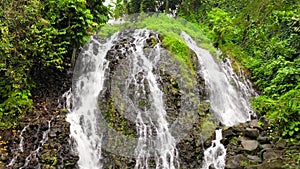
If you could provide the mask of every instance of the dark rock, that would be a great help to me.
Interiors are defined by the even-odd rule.
[[[232,169],[238,169],[242,168],[241,165],[242,162],[247,160],[247,157],[246,156],[242,154],[239,154],[235,156],[232,156],[226,159],[226,164],[225,168]]]
[[[275,147],[278,149],[282,149],[286,148],[286,146],[287,144],[285,139],[281,139],[283,140],[278,140],[280,141],[276,142]]]
[[[241,144],[244,150],[251,151],[252,151],[257,149],[259,144],[258,141],[254,140],[247,140],[244,138],[241,139]]]
[[[233,131],[232,127],[228,127],[230,128],[224,129],[222,133],[223,137],[228,138],[230,138],[237,135],[233,132]]]
[[[251,155],[247,155],[247,158],[251,161],[258,163],[261,163],[262,161],[262,159],[260,157]]]
[[[277,158],[281,156],[283,152],[278,150],[268,149],[261,151],[263,152],[262,155],[264,161],[267,161],[268,160]]]
[[[269,149],[273,148],[273,145],[271,144],[263,144],[260,146],[264,149]]]
[[[213,164],[209,166],[209,169],[215,169],[214,165]]]
[[[253,139],[254,139],[258,138],[259,134],[259,130],[255,128],[246,128],[245,133],[244,131],[244,135]]]
[[[270,160],[264,162],[264,163],[257,167],[257,169],[286,169],[286,167],[284,165],[284,161],[282,159],[278,158]]]
[[[259,142],[265,144],[266,143],[270,143],[270,138],[266,136],[259,136],[257,139]]]
[[[57,136],[55,132],[53,131],[52,130],[49,134],[49,137],[56,137]]]

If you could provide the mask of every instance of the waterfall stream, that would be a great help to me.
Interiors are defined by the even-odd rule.
[[[176,159],[176,146],[174,137],[171,134],[169,130],[168,123],[166,120],[166,111],[164,107],[163,93],[160,89],[157,81],[158,77],[154,74],[153,70],[160,56],[160,48],[161,43],[159,43],[155,46],[153,51],[147,54],[144,52],[144,48],[147,44],[146,40],[150,34],[150,30],[136,30],[134,34],[136,41],[134,42],[135,46],[130,58],[131,62],[130,76],[126,80],[126,86],[130,87],[130,82],[134,82],[133,86],[136,86],[135,91],[135,97],[132,98],[134,109],[137,113],[136,121],[136,125],[139,138],[138,139],[138,144],[135,151],[136,153],[136,163],[135,168],[148,168],[150,154],[152,150],[155,154],[156,168],[174,169],[175,168],[174,164]],[[145,107],[141,109],[137,108],[139,99],[147,97],[144,83],[148,84],[150,95],[150,103],[149,109],[145,108]]]
[[[230,126],[239,123],[245,122],[250,120],[252,114],[250,105],[248,99],[256,94],[255,93],[250,83],[245,79],[245,83],[239,80],[239,78],[234,72],[228,59],[222,64],[218,63],[214,58],[208,51],[198,47],[196,43],[189,35],[184,32],[180,35],[185,39],[186,44],[195,52],[198,58],[199,62],[201,66],[201,72],[205,80],[206,87],[209,93],[209,100],[214,114],[219,120],[223,125]]]
[[[98,97],[99,93],[103,88],[105,77],[105,71],[108,66],[108,62],[105,58],[107,52],[112,46],[117,34],[116,34],[104,43],[100,43],[97,39],[92,39],[90,43],[94,43],[94,45],[88,45],[89,48],[82,53],[82,55],[87,57],[81,57],[81,61],[79,66],[75,70],[74,75],[76,79],[76,83],[73,83],[72,93],[71,90],[67,95],[67,106],[70,113],[69,113],[67,117],[67,121],[72,125],[70,127],[71,137],[75,139],[77,151],[79,156],[78,164],[80,168],[85,169],[97,169],[101,168],[101,164],[99,160],[101,159],[101,135],[97,127],[97,115],[99,114],[98,105]],[[97,45],[97,48],[93,48],[93,47]]]
[[[150,157],[154,157],[156,168],[173,169],[179,165],[176,158],[178,153],[176,149],[175,139],[171,134],[169,130],[169,125],[166,119],[166,111],[164,107],[163,97],[163,93],[160,89],[158,83],[159,78],[153,71],[160,56],[160,42],[151,51],[146,54],[143,49],[146,47],[146,40],[150,35],[150,31],[142,29],[134,32],[133,36],[134,38],[133,45],[129,50],[131,54],[127,53],[129,60],[129,74],[125,80],[125,90],[122,94],[126,99],[126,103],[131,109],[131,114],[135,114],[136,131],[138,136],[137,140],[137,144],[135,149],[136,169],[143,168],[149,168],[149,161]],[[106,42],[101,42],[96,39],[92,39],[93,45],[89,45],[87,49],[82,53],[82,59],[74,74],[78,73],[72,90],[67,95],[68,108],[70,112],[67,117],[67,121],[71,123],[71,136],[75,139],[78,154],[80,158],[78,163],[79,167],[85,169],[102,168],[101,160],[101,144],[102,130],[98,129],[97,120],[101,116],[101,112],[98,108],[97,102],[99,93],[106,87],[104,84],[108,74],[107,70],[109,63],[105,58],[106,54],[113,44],[117,37],[118,32]],[[148,98],[148,107],[140,107],[140,100]],[[98,48],[94,48],[96,43]]]
[[[212,164],[214,168],[217,169],[221,169],[225,168],[225,164],[226,150],[223,144],[221,144],[222,135],[222,131],[223,130],[220,129],[216,130],[216,136],[215,140],[212,141],[212,146],[205,150],[204,155],[204,160],[203,164],[202,169],[209,169]]]
[[[199,47],[195,41],[186,33],[182,31],[181,35],[184,39],[186,43],[196,54],[198,58],[199,62],[201,66],[201,73],[205,80],[206,87],[208,90],[209,95],[209,99],[213,113],[219,121],[223,124],[227,126],[231,126],[238,123],[242,123],[250,120],[253,114],[249,103],[249,98],[255,96],[256,94],[251,84],[248,79],[244,78],[246,76],[242,76],[241,75],[242,79],[238,76],[234,72],[229,59],[225,59],[225,62],[217,62],[214,58],[208,51],[203,49]],[[220,142],[222,138],[222,129],[214,131],[216,132],[216,139],[212,142],[212,146],[205,150],[204,155],[203,169],[209,169],[212,164],[215,169],[221,169],[225,168],[225,163],[226,149]]]
[[[39,154],[43,146],[48,140],[48,136],[51,129],[51,123],[54,118],[52,117],[51,119],[44,123],[44,125],[38,126],[36,132],[32,137],[36,138],[36,145],[35,145],[28,147],[24,147],[26,144],[24,140],[24,133],[26,133],[31,124],[26,125],[22,130],[19,136],[20,136],[20,141],[17,149],[14,154],[15,155],[6,167],[13,167],[16,162],[18,162],[18,154],[20,154],[24,153],[25,150],[24,149],[26,148],[28,153],[28,149],[30,148],[31,149],[28,154],[29,155],[26,155],[24,163],[20,166],[19,165],[19,169],[24,169],[29,168],[30,163],[32,163],[31,165],[35,164],[35,168],[40,169],[42,168],[40,164],[40,156]]]
[[[67,107],[70,113],[67,116],[67,121],[71,124],[70,128],[71,136],[74,140],[73,144],[79,157],[78,166],[82,169],[96,169],[103,168],[103,161],[102,150],[110,144],[112,140],[120,138],[117,131],[111,132],[111,128],[106,128],[107,123],[103,121],[105,119],[103,114],[105,110],[99,108],[99,103],[107,109],[101,99],[105,99],[110,100],[110,97],[116,97],[114,103],[118,105],[128,120],[132,121],[135,125],[136,138],[130,141],[134,149],[131,157],[135,159],[135,169],[146,169],[150,168],[163,169],[174,169],[180,167],[176,145],[178,141],[172,134],[164,101],[164,93],[160,87],[161,77],[157,71],[158,63],[162,57],[162,43],[159,41],[149,48],[149,37],[156,36],[154,39],[159,39],[158,34],[151,34],[151,31],[144,29],[135,29],[130,36],[130,44],[116,45],[117,42],[124,41],[120,33],[116,33],[106,40],[101,40],[94,36],[90,43],[85,47],[77,61],[74,73],[72,90],[66,92],[67,103]],[[190,49],[196,53],[201,69],[201,73],[204,78],[209,97],[212,112],[219,121],[225,125],[230,126],[240,122],[245,122],[250,119],[251,114],[251,110],[248,100],[254,94],[250,84],[245,78],[243,83],[238,76],[234,73],[229,60],[220,64],[216,62],[209,52],[197,46],[196,43],[190,36],[183,32],[181,35]],[[224,168],[226,150],[220,142],[222,138],[222,134],[221,130],[216,130],[216,139],[211,147],[205,151],[204,163],[203,168],[208,168],[212,163],[217,168]],[[112,61],[106,58],[109,52],[115,57]],[[115,53],[111,52],[111,47],[122,54],[118,57]],[[123,65],[118,62],[126,58]],[[113,132],[113,136],[106,135]],[[124,143],[131,139],[127,139]]]

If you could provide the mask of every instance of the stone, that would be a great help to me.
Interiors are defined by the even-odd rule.
[[[263,158],[263,160],[268,160],[277,158],[281,156],[282,155],[282,151],[275,150],[271,149],[266,149],[268,150],[263,150],[262,156]]]
[[[273,145],[271,144],[263,144],[260,146],[264,149],[269,149],[273,148]]]
[[[247,155],[246,157],[252,161],[257,163],[261,163],[262,161],[262,159],[260,157],[251,155]]]
[[[250,140],[242,139],[241,142],[241,144],[244,150],[251,151],[255,150],[257,149],[259,144],[258,141],[254,140]]]
[[[253,165],[249,166],[246,166],[245,169],[259,169],[257,168],[261,165]]]
[[[225,168],[232,169],[237,169],[242,168],[241,165],[242,162],[247,160],[247,157],[246,156],[242,154],[239,154],[235,156],[231,156],[226,159],[226,164]]]
[[[277,159],[273,159],[268,161],[265,161],[264,163],[257,167],[257,169],[286,169],[286,167],[284,165],[284,161],[282,159],[278,158]]]
[[[270,143],[270,138],[266,136],[260,136],[256,139],[261,143]]]
[[[259,124],[257,119],[253,119],[255,120],[251,120],[249,123],[249,125],[251,128],[255,128],[259,130],[259,131],[263,131],[263,129],[261,125]]]
[[[278,140],[280,141],[276,142],[275,147],[278,149],[282,149],[286,148],[286,146],[287,144],[285,139],[281,139],[283,140]]]
[[[258,138],[259,134],[259,130],[255,128],[246,128],[245,132],[244,130],[244,135],[253,139],[254,139]]]
[[[232,127],[228,127],[230,128],[224,129],[222,133],[223,137],[228,138],[229,138],[236,135],[232,130]]]

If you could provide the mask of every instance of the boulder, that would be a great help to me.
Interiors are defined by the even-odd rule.
[[[268,160],[278,158],[282,155],[282,151],[270,149],[265,149],[267,150],[262,150],[263,153],[262,154],[263,160],[267,161]]]
[[[247,160],[247,157],[246,156],[242,154],[237,154],[239,155],[229,157],[228,159],[227,157],[226,164],[225,168],[232,169],[237,169],[242,168],[241,165],[242,162]]]
[[[254,155],[247,155],[246,157],[251,161],[258,163],[261,163],[262,161],[263,160],[259,157]]]
[[[284,165],[284,161],[282,159],[278,158],[275,159],[267,161],[264,161],[261,165],[256,168],[258,169],[286,169],[286,167]]]
[[[244,138],[241,139],[241,144],[243,149],[249,151],[253,151],[257,149],[259,144],[258,141],[254,140],[248,140]]]
[[[273,145],[271,144],[263,144],[260,146],[264,149],[268,149],[273,148]]]
[[[259,136],[257,139],[259,142],[265,144],[266,143],[270,143],[270,138],[267,136]]]
[[[250,138],[254,139],[258,138],[259,134],[259,130],[255,128],[246,128],[245,132],[244,130],[244,135]]]
[[[280,141],[276,142],[275,147],[278,149],[285,149],[287,144],[285,139],[281,139],[283,140],[278,140]]]

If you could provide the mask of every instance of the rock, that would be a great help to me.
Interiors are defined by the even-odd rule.
[[[282,151],[275,150],[271,149],[266,149],[268,150],[261,150],[263,151],[262,156],[264,161],[277,158],[281,156],[282,155]]]
[[[259,134],[259,130],[255,128],[246,128],[245,132],[244,130],[244,135],[253,139],[254,139],[258,138]]]
[[[241,140],[241,144],[244,150],[251,151],[255,150],[257,149],[259,144],[258,141],[254,140],[247,140],[243,138]]]
[[[254,119],[249,122],[249,126],[252,128],[256,128],[260,130],[263,130],[261,126],[260,124],[259,126],[258,119]]]
[[[274,146],[271,144],[263,144],[260,146],[264,149],[270,149]]]
[[[2,160],[0,161],[6,162],[7,160],[7,156],[3,155],[2,155],[0,159]]]
[[[56,131],[52,131],[49,133],[49,137],[56,137],[57,136],[55,132]]]
[[[270,142],[270,138],[266,136],[260,136],[256,139],[261,143],[269,143]]]
[[[215,169],[214,165],[213,164],[209,166],[209,169]]]
[[[241,154],[239,154],[235,156],[232,156],[226,159],[226,164],[225,168],[232,169],[237,169],[242,168],[241,165],[242,162],[247,160],[247,156],[246,158],[245,155]]]
[[[224,129],[222,133],[223,137],[228,138],[229,138],[236,135],[232,130],[232,127],[228,127],[230,128]]]
[[[253,165],[249,166],[246,166],[245,169],[259,169],[257,168],[261,165]]]
[[[287,144],[285,139],[281,139],[283,140],[278,140],[280,141],[276,142],[275,147],[278,149],[282,149],[286,148],[286,146]]]
[[[278,158],[277,159],[269,160],[270,161],[265,161],[264,163],[257,167],[257,169],[286,169],[286,167],[284,165],[284,161],[282,159]]]
[[[259,163],[263,162],[262,161],[262,159],[260,157],[251,155],[247,155],[247,158],[254,162]]]

